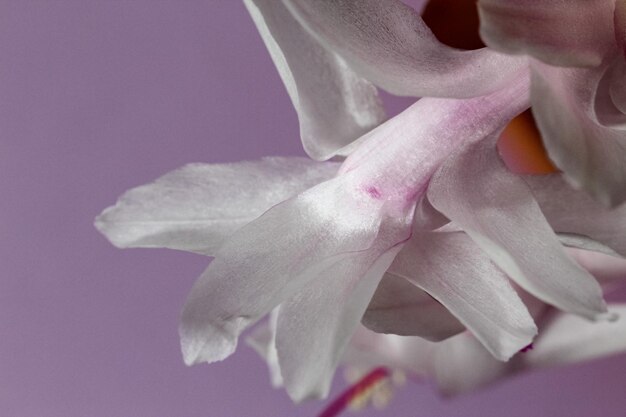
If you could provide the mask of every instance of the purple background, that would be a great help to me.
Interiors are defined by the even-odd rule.
[[[283,392],[270,389],[265,366],[245,344],[230,360],[212,366],[184,367],[179,351],[176,320],[187,292],[208,261],[199,256],[159,250],[116,250],[92,226],[93,217],[129,188],[151,180],[167,171],[192,161],[222,162],[256,158],[263,155],[301,155],[295,112],[247,13],[240,1],[50,1],[2,0],[0,6],[0,416],[314,416],[323,405],[315,402],[295,409]],[[412,385],[402,389],[388,411],[362,415],[427,416],[514,416],[623,416],[626,408],[625,356],[580,366],[526,375],[477,394],[449,401],[441,400],[429,386]],[[399,108],[407,101],[391,100],[392,107]]]

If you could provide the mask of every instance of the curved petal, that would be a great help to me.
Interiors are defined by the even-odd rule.
[[[570,364],[620,353],[626,352],[626,319],[626,304],[610,304],[609,307],[611,311],[619,315],[621,319],[614,321],[591,323],[573,315],[560,314],[542,328],[539,336],[531,351],[524,355],[525,362],[531,366],[549,366]]]
[[[327,159],[335,155],[337,151],[382,122],[386,117],[375,87],[355,74],[338,55],[327,50],[304,29],[295,19],[280,0],[244,0],[246,5],[266,45],[284,83],[298,115],[302,140],[305,151],[313,158],[318,160]]]
[[[381,203],[376,200],[357,200],[346,192],[344,178],[334,178],[272,208],[259,218],[238,230],[221,247],[213,261],[194,285],[183,310],[180,327],[181,345],[185,362],[189,364],[222,360],[234,352],[239,335],[243,329],[263,316],[283,301],[293,296],[328,266],[337,256],[370,248],[378,236],[381,219]]]
[[[610,209],[597,202],[584,192],[573,188],[568,185],[561,174],[552,174],[550,175],[531,175],[523,177],[531,190],[544,215],[555,232],[559,233],[576,234],[586,236],[607,246],[621,255],[626,256],[626,204]]]
[[[537,330],[532,318],[517,294],[510,284],[505,274],[497,268],[469,237],[462,233],[436,233],[413,235],[390,269],[392,273],[403,277],[430,294],[441,303],[469,329],[493,356],[504,361],[532,342]]]
[[[592,251],[575,248],[568,248],[568,252],[576,262],[588,271],[602,284],[606,292],[607,290],[606,285],[608,284],[624,282],[626,279],[626,259]]]
[[[568,179],[576,186],[584,189],[605,204],[614,206],[626,200],[626,131],[619,130],[599,125],[592,118],[594,98],[603,70],[559,69],[536,62],[533,65],[531,89],[533,112],[549,155],[553,162],[564,171]]]
[[[626,56],[619,56],[616,60],[612,67],[609,89],[608,93],[615,107],[619,110],[621,117],[618,117],[619,121],[623,123],[626,118]]]
[[[371,250],[343,255],[325,269],[318,271],[316,279],[312,280],[311,284],[280,306],[277,327],[276,344],[280,367],[287,391],[292,399],[297,402],[311,398],[323,398],[327,396],[334,371],[374,292],[385,271],[393,260],[400,247],[394,248],[381,255],[379,246]]]
[[[595,318],[606,312],[601,290],[596,281],[566,255],[562,246],[543,215],[530,190],[521,178],[507,170],[497,154],[494,141],[486,140],[467,147],[446,161],[434,176],[429,187],[428,196],[433,206],[459,225],[491,258],[495,263],[523,288],[538,298],[561,309],[591,318]]]
[[[403,95],[438,97],[471,97],[490,93],[503,87],[525,69],[526,62],[523,58],[505,56],[485,48],[473,51],[461,51],[440,43],[413,9],[398,0],[346,0],[342,1],[322,0],[313,2],[306,0],[283,0],[303,25],[324,44],[342,56],[356,72],[381,87],[394,94]]]
[[[376,332],[410,336],[418,336],[431,341],[441,341],[465,330],[464,326],[440,303],[427,293],[400,276],[387,272],[377,288],[363,317],[362,323],[368,328]]]
[[[272,157],[256,161],[222,164],[191,164],[167,174],[153,182],[130,190],[120,197],[115,206],[107,208],[96,218],[95,225],[115,246],[123,248],[134,247],[162,247],[190,251],[206,255],[214,255],[225,240],[238,229],[256,218],[271,207],[309,188],[334,176],[338,168],[337,163],[319,163],[303,158]]]
[[[480,29],[481,37],[488,46],[496,50],[510,54],[529,54],[550,64],[560,66],[595,66],[600,64],[607,51],[614,47],[613,18],[613,10],[614,0],[479,0],[478,4],[481,25]]]

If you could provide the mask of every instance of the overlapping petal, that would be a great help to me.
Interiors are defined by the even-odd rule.
[[[287,9],[281,0],[246,0],[245,3],[266,45],[282,79],[298,115],[302,140],[305,151],[314,159],[327,159],[335,155],[338,150],[382,122],[386,117],[374,86],[354,73],[340,56],[325,48],[299,24]]]
[[[122,248],[135,247],[162,247],[190,251],[206,255],[214,255],[225,239],[241,227],[258,217],[271,207],[309,188],[334,176],[340,164],[334,163],[319,163],[303,158],[272,157],[255,161],[224,164],[191,164],[167,174],[153,182],[130,190],[120,197],[116,205],[106,209],[96,220],[96,227],[115,245]]]
[[[594,115],[593,105],[598,87],[603,74],[602,70],[570,69],[555,68],[537,62],[533,64],[531,91],[533,102],[533,113],[550,157],[574,185],[584,189],[597,199],[605,204],[614,206],[626,200],[626,131],[600,125],[593,119]]]
[[[243,329],[263,316],[283,301],[289,299],[327,268],[337,256],[368,249],[377,237],[381,221],[381,202],[373,199],[356,201],[344,191],[345,181],[339,177],[314,187],[295,197],[272,208],[256,220],[239,229],[219,250],[214,260],[193,287],[182,314],[180,330],[182,349],[186,364],[222,360],[234,352],[239,334]]]
[[[480,29],[481,37],[488,46],[496,50],[510,54],[528,54],[552,65],[563,66],[596,66],[601,63],[606,53],[614,47],[613,14],[615,0],[480,0],[478,4],[481,24]]]
[[[507,360],[514,354],[531,342],[537,330],[533,321],[526,308],[502,271],[495,266],[491,261],[469,237],[463,233],[435,233],[414,234],[392,265],[390,272],[403,277],[430,294],[444,306],[479,339],[493,356],[501,360]]]
[[[426,292],[401,276],[387,272],[375,292],[362,320],[363,324],[370,329],[376,332],[409,336],[418,336],[431,341],[440,341],[459,333],[465,330],[465,326],[454,317],[448,309]]]
[[[500,159],[492,142],[487,140],[468,147],[447,160],[431,181],[428,193],[429,199],[434,206],[462,228],[491,258],[505,272],[523,288],[538,298],[563,310],[591,318],[597,318],[607,311],[601,290],[594,278],[578,266],[566,255],[562,246],[543,215],[530,190],[521,178],[508,171]]]
[[[626,204],[611,209],[606,207],[593,199],[585,192],[575,189],[568,185],[561,174],[552,174],[550,175],[529,175],[524,177],[524,181],[528,184],[544,215],[555,232],[581,235],[589,238],[606,246],[621,255],[626,256]]]
[[[384,273],[401,247],[394,247],[381,255],[380,250],[386,246],[378,244],[370,250],[343,255],[334,260],[331,265],[317,272],[318,276],[305,288],[280,306],[277,327],[276,346],[285,387],[293,400],[298,402],[310,398],[324,398],[328,393],[332,377],[346,347]]]
[[[489,93],[501,89],[525,69],[526,61],[522,58],[506,56],[485,48],[473,51],[461,51],[440,43],[413,9],[398,0],[321,0],[317,1],[299,0],[284,0],[286,4],[303,25],[324,44],[343,57],[354,71],[393,94],[404,95],[438,97],[471,97]]]

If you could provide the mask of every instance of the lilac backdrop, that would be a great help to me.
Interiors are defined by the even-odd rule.
[[[255,158],[264,155],[301,155],[295,112],[243,5],[238,1],[61,1],[1,0],[0,7],[0,416],[314,416],[322,405],[314,402],[295,409],[283,392],[270,389],[265,365],[244,345],[226,362],[211,366],[184,367],[178,348],[177,317],[188,290],[208,262],[199,256],[158,250],[116,250],[92,226],[93,217],[126,189],[146,182],[170,170],[191,161],[221,162]],[[625,382],[626,357],[561,370],[529,374],[478,394],[449,401],[440,400],[431,387],[414,385],[403,388],[385,413],[368,412],[362,415],[427,416],[623,416],[626,408]],[[397,109],[407,101],[391,100],[390,105]]]

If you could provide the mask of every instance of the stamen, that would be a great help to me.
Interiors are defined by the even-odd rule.
[[[349,406],[351,402],[358,398],[383,379],[390,375],[388,370],[382,366],[374,369],[363,377],[353,385],[347,389],[328,406],[318,417],[336,417]]]

